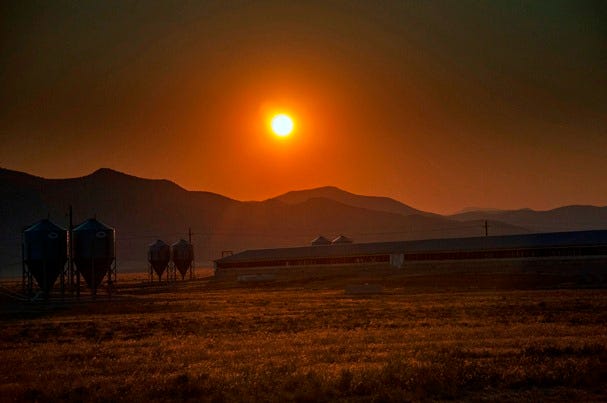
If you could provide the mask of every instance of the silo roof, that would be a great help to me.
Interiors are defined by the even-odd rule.
[[[67,230],[55,224],[48,219],[42,219],[25,229],[25,232],[44,231],[65,231]]]
[[[149,245],[150,247],[157,246],[169,246],[165,242],[159,239],[153,243]]]
[[[191,244],[187,241],[183,239],[178,240],[180,241],[175,242],[172,246],[174,246],[189,245]]]
[[[92,218],[85,221],[76,227],[75,226],[74,231],[78,231],[91,230],[95,231],[104,230],[113,230],[115,229],[109,226],[108,226],[94,218]]]

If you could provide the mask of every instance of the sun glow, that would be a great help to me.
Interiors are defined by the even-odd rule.
[[[294,127],[293,121],[288,115],[284,114],[278,114],[273,117],[271,121],[272,131],[277,135],[283,137],[288,136],[292,131]]]

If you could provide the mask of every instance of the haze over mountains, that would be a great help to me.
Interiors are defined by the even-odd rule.
[[[530,209],[469,211],[464,213],[455,214],[447,217],[465,222],[470,220],[485,219],[497,220],[514,225],[523,226],[535,232],[565,231],[580,230],[603,229],[607,228],[607,207],[603,207],[576,205],[572,205],[545,211],[537,211]]]
[[[277,200],[291,204],[303,203],[312,198],[323,198],[333,200],[348,205],[372,210],[388,212],[404,215],[412,215],[417,214],[427,216],[432,216],[439,217],[438,215],[421,211],[393,199],[387,197],[369,196],[356,195],[332,186],[328,186],[319,188],[295,191],[294,190],[269,200]]]
[[[416,209],[390,198],[358,195],[333,187],[294,191],[263,201],[238,201],[210,192],[188,191],[169,181],[144,179],[107,169],[100,169],[87,176],[68,179],[46,179],[11,170],[0,169],[0,275],[18,274],[20,270],[20,239],[22,228],[48,216],[57,224],[66,227],[68,206],[73,205],[74,225],[94,216],[117,230],[117,256],[119,270],[146,270],[147,246],[159,238],[171,244],[181,238],[187,238],[188,228],[192,228],[197,265],[209,265],[226,250],[238,251],[253,248],[306,245],[320,233],[330,238],[343,234],[362,242],[484,235],[484,219],[489,220],[489,234],[495,235],[531,232],[607,228],[607,207],[571,206],[548,211],[519,210],[513,211],[471,211],[446,217]]]

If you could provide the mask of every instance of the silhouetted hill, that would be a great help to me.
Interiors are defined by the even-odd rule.
[[[68,226],[67,212],[69,204],[73,206],[75,225],[93,216],[117,229],[117,256],[119,269],[145,269],[148,245],[159,238],[171,243],[187,236],[188,228],[192,227],[198,263],[209,264],[211,260],[220,257],[222,251],[269,247],[305,245],[320,233],[330,238],[343,233],[358,242],[480,235],[483,230],[481,224],[455,221],[438,215],[421,212],[390,199],[359,196],[330,187],[327,195],[341,200],[324,197],[311,197],[309,192],[298,201],[294,195],[304,195],[305,192],[292,192],[285,202],[279,198],[258,202],[242,202],[209,192],[188,191],[167,180],[143,179],[109,169],[101,169],[84,177],[65,179],[46,179],[18,172],[2,169],[0,173],[0,240],[0,266],[3,272],[20,270],[20,239],[22,228],[48,216],[58,225]],[[492,233],[515,233],[526,232],[524,228],[496,223]]]
[[[474,212],[483,212],[492,214],[506,211],[508,210],[494,208],[480,207],[466,207],[455,213],[451,214],[452,215],[456,215]]]
[[[357,195],[332,186],[326,186],[312,189],[293,191],[278,196],[272,199],[292,204],[296,203],[300,203],[313,198],[324,198],[334,200],[350,206],[363,208],[371,210],[382,211],[404,215],[414,215],[414,214],[440,217],[439,215],[418,210],[396,200],[386,197]]]
[[[537,211],[529,209],[488,211],[473,211],[447,216],[450,218],[463,221],[491,219],[517,226],[523,226],[537,232],[603,229],[607,229],[607,207],[586,206],[578,205],[571,205],[545,211]]]

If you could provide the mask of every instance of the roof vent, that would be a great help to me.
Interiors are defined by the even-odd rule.
[[[343,235],[340,235],[332,241],[332,244],[349,244],[353,242],[351,239]]]
[[[311,241],[311,245],[315,246],[320,245],[329,245],[332,243],[328,239],[321,235],[318,236],[318,237]]]

